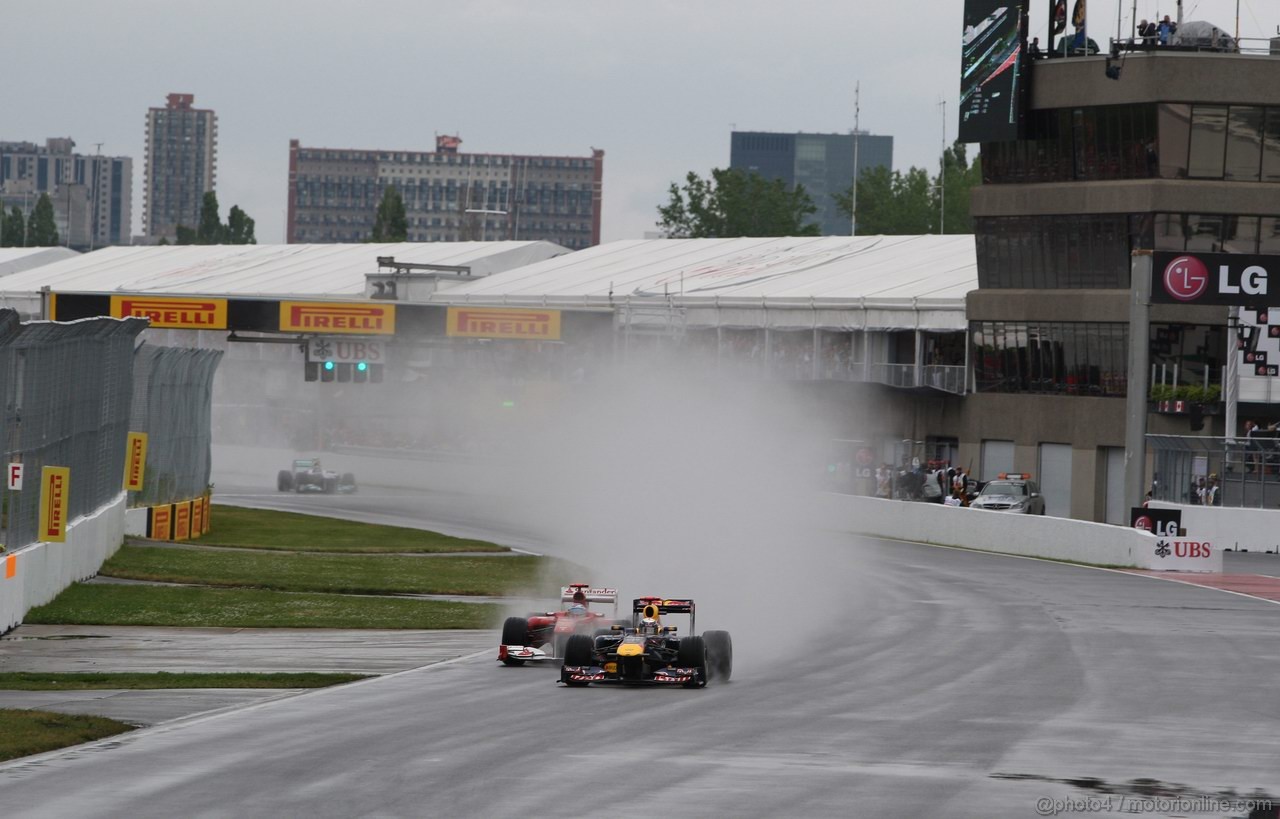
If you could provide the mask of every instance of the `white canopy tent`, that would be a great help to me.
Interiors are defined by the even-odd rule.
[[[964,295],[977,287],[976,251],[973,235],[672,239],[618,241],[527,265],[476,281],[457,284],[432,295],[431,302],[450,304],[479,304],[557,308],[612,308],[620,311],[665,306],[684,309],[686,326],[735,328],[960,331],[965,330]]]

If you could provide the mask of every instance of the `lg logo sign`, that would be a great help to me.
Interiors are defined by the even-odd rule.
[[[1256,257],[1215,254],[1207,257],[1217,266],[1216,280],[1210,273],[1209,267],[1201,257],[1186,255],[1176,256],[1166,263],[1163,270],[1162,281],[1164,292],[1176,302],[1202,301],[1207,304],[1226,304],[1247,305],[1256,300],[1249,297],[1266,297],[1268,290],[1268,274],[1265,267],[1257,263],[1260,259]]]

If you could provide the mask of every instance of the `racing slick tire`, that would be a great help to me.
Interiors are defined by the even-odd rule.
[[[292,491],[294,487],[294,477],[292,472],[285,470],[278,471],[277,482],[277,491],[283,492]]]
[[[707,649],[702,637],[696,636],[689,636],[680,640],[677,662],[683,667],[695,669],[695,676],[693,680],[683,685],[687,688],[699,688],[705,686],[708,680]]]
[[[322,492],[325,494],[335,494],[337,487],[337,483],[336,479],[330,478],[325,478],[322,482]]]
[[[594,661],[594,639],[586,635],[574,634],[569,637],[565,644],[563,656],[563,666],[591,666]],[[586,687],[588,682],[575,682],[566,680],[566,685],[573,687]]]
[[[703,633],[702,638],[706,645],[710,675],[709,679],[719,682],[726,682],[730,680],[732,672],[732,644],[729,632],[720,630],[712,630]]]
[[[528,622],[526,618],[520,617],[508,617],[504,622],[502,630],[502,645],[528,645]],[[507,666],[517,667],[524,665],[524,660],[507,658],[502,661]]]
[[[340,483],[344,486],[350,487],[349,491],[354,494],[357,490],[355,477],[353,473],[343,473],[341,477]]]

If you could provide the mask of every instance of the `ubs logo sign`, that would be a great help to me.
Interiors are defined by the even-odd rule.
[[[1166,292],[1175,299],[1181,301],[1191,301],[1200,297],[1207,288],[1209,280],[1208,268],[1198,259],[1191,256],[1179,256],[1168,263],[1164,269],[1163,282]]]

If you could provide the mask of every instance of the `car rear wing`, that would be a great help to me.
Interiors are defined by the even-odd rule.
[[[592,587],[586,584],[571,584],[561,589],[561,603],[567,603],[572,602],[575,593],[582,592],[588,602],[612,604],[616,607],[618,600],[618,592],[616,588]]]
[[[695,604],[692,599],[684,598],[679,599],[652,597],[641,597],[633,600],[633,617],[642,613],[646,606],[652,604],[658,607],[660,615],[675,614],[688,614],[690,618],[690,634],[695,628]]]

